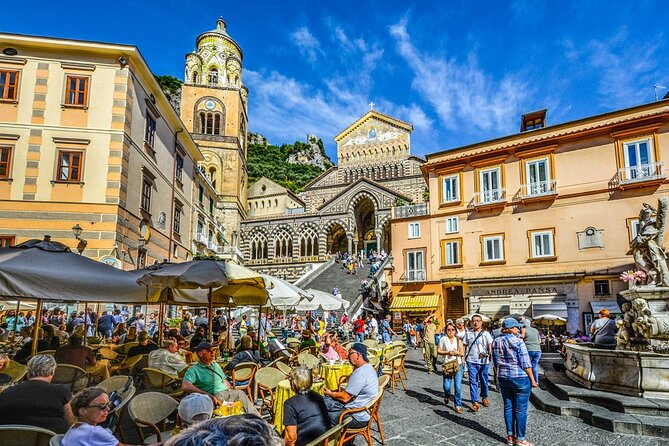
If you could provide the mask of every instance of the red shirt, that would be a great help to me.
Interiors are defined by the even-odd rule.
[[[354,331],[356,333],[363,333],[364,331],[364,326],[365,324],[363,320],[359,319],[355,321],[353,325]]]

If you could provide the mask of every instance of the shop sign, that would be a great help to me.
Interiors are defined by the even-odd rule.
[[[470,293],[471,296],[489,297],[519,295],[535,295],[548,294],[553,295],[566,294],[565,287],[560,285],[538,285],[536,286],[518,286],[500,287],[478,288],[471,288]]]

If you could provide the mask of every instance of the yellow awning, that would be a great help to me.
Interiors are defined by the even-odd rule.
[[[420,295],[398,294],[393,300],[389,308],[390,310],[397,311],[425,310],[436,309],[439,302],[439,295]]]

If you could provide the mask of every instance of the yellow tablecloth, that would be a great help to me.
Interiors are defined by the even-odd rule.
[[[343,376],[348,376],[352,374],[353,370],[353,366],[349,363],[345,363],[343,364],[335,365],[325,364],[321,364],[320,372],[323,379],[327,388],[334,391],[338,390],[339,383],[339,379]]]
[[[275,413],[274,423],[279,433],[282,433],[284,429],[283,418],[284,405],[287,400],[295,394],[290,387],[290,381],[286,379],[279,382],[274,395],[274,415]],[[323,395],[324,385],[324,381],[320,381],[312,385],[312,389],[322,395]]]

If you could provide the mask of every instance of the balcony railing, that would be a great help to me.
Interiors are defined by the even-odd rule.
[[[413,270],[405,270],[403,277],[404,281],[407,282],[411,282],[422,281],[426,280],[426,270],[424,269],[417,269]]]
[[[194,241],[198,243],[206,246],[208,244],[208,240],[207,236],[202,233],[196,233],[194,239]]]
[[[429,211],[428,202],[423,202],[425,203],[420,203],[411,205],[399,206],[393,208],[393,218],[397,219],[399,218],[403,218],[428,215]]]
[[[557,194],[557,180],[549,180],[545,181],[539,181],[526,184],[522,185],[519,193],[520,197],[524,199],[529,198],[546,196],[555,195]]]
[[[502,188],[498,189],[475,192],[473,206],[482,206],[499,203],[502,203],[506,201],[506,190]]]
[[[208,241],[207,245],[209,250],[214,251],[212,252],[217,252],[218,246],[214,241]]]
[[[664,162],[658,162],[626,167],[618,170],[614,180],[617,185],[622,185],[663,179],[667,177],[664,173]]]

